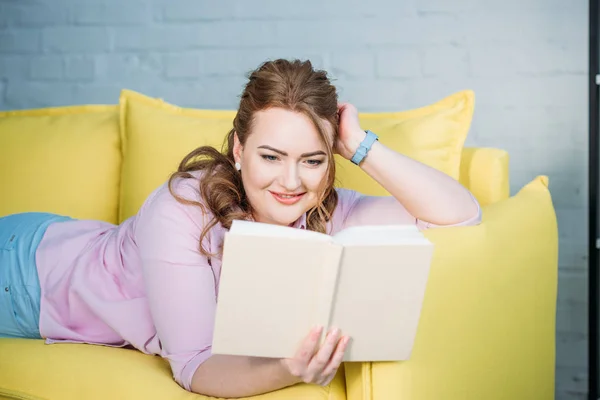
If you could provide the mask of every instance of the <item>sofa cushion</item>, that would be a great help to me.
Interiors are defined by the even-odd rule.
[[[117,106],[93,105],[0,112],[0,192],[2,196],[0,203],[0,215],[29,211],[51,212],[79,218],[96,219],[115,223],[117,219],[121,157]]]
[[[209,398],[185,391],[172,378],[168,363],[160,357],[144,354],[136,350],[83,344],[60,344],[46,345],[42,340],[22,339],[0,339],[0,399],[55,400],[105,400],[109,399],[146,400],[200,400]],[[342,400],[346,398],[345,389],[344,371],[342,367],[333,382],[325,387],[314,385],[301,384],[266,394],[250,397],[254,399],[305,399]]]
[[[424,233],[436,248],[427,283],[427,288],[411,359],[403,362],[346,364],[347,389],[349,398],[367,400],[363,393],[372,393],[372,398],[461,400],[466,399],[554,399],[556,299],[558,264],[558,237],[557,222],[547,175],[540,175],[526,184],[512,197],[482,207],[483,221],[477,226],[431,229]]]
[[[123,147],[124,161],[121,185],[121,202],[120,221],[135,214],[147,196],[176,170],[181,159],[196,147],[203,145],[211,145],[221,149],[226,135],[233,126],[235,111],[205,110],[181,107],[128,90],[123,90],[120,97],[120,125]],[[433,167],[457,179],[459,175],[462,149],[468,133],[474,109],[474,95],[472,91],[466,90],[451,95],[430,105],[406,111],[379,113],[360,113],[361,126],[378,134],[382,143],[395,150]],[[371,195],[384,195],[388,194],[381,186],[360,169],[341,157],[336,156],[338,167],[337,176],[338,186],[350,188]]]
[[[123,146],[124,161],[121,182],[120,219],[121,221],[135,214],[152,191],[166,180],[171,173],[175,172],[184,156],[199,146],[210,145],[220,149],[226,135],[233,126],[234,111],[203,110],[184,108],[128,90],[123,90],[120,97],[120,129]]]
[[[505,150],[496,148],[474,147],[465,147],[462,152],[459,182],[470,190],[477,199],[482,207],[483,206],[507,199],[510,195],[509,153]]]
[[[396,112],[360,113],[359,117],[362,128],[371,130],[379,136],[379,140],[388,147],[447,174],[455,179],[459,179],[462,150],[470,128],[474,110],[474,93],[470,90],[464,90],[450,95],[434,103],[418,108]],[[338,165],[337,176],[340,186],[359,191],[371,195],[389,195],[389,193],[362,170],[357,168],[349,161],[337,155]]]

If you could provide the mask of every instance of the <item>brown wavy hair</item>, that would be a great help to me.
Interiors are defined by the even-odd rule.
[[[307,229],[324,233],[338,201],[337,193],[334,189],[335,173],[334,146],[338,131],[337,91],[331,83],[325,71],[314,69],[310,61],[290,60],[279,59],[265,62],[249,74],[247,83],[242,93],[238,110],[233,122],[233,127],[226,136],[221,152],[210,146],[204,146],[197,148],[184,157],[177,170],[169,178],[169,191],[179,202],[200,206],[206,214],[206,205],[214,217],[205,226],[200,236],[199,250],[205,255],[211,255],[202,245],[204,239],[210,230],[219,223],[226,229],[230,228],[233,220],[238,219],[247,220],[252,218],[252,207],[247,198],[240,173],[236,170],[233,151],[235,132],[243,146],[252,130],[253,118],[255,112],[275,107],[301,113],[309,117],[317,129],[321,139],[325,144],[328,161],[327,173],[320,189],[317,205],[307,212]],[[189,172],[204,170],[203,178],[199,180],[199,190],[204,204],[177,196],[171,185],[176,178],[186,179],[194,177]],[[333,129],[334,134],[333,138],[328,136],[323,121],[327,121]]]

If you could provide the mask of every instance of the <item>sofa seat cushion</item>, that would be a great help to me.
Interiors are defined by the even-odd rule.
[[[173,379],[167,362],[159,357],[144,354],[136,350],[83,344],[45,344],[43,340],[21,339],[0,339],[0,399],[57,400],[104,400],[108,399],[147,400],[203,400],[211,397],[194,394],[182,389]],[[315,399],[341,400],[346,398],[343,367],[329,386],[323,387],[316,385],[300,384],[287,388],[249,398],[258,400]]]
[[[3,195],[0,204],[0,216],[27,211],[51,212],[83,219],[97,219],[113,223],[117,221],[121,156],[118,120],[118,110],[117,106],[90,105],[0,112],[0,191]]]

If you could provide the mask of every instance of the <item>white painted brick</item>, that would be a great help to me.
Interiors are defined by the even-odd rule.
[[[115,40],[115,49],[120,51],[139,50],[151,50],[172,51],[203,48],[234,47],[252,47],[269,46],[275,42],[274,33],[274,25],[258,21],[218,21],[214,22],[203,22],[191,25],[168,25],[153,27],[132,28],[132,27],[114,28]]]
[[[579,208],[570,208],[556,207],[555,205],[560,237],[559,240],[568,240],[579,243],[581,245],[587,245],[587,231],[588,227],[587,214],[587,209]],[[576,249],[570,246],[572,252]],[[570,260],[575,261],[571,257]],[[570,242],[564,242],[570,244]]]
[[[585,336],[580,334],[564,333],[557,333],[556,357],[558,361],[557,363],[559,367],[575,368],[585,364],[587,359],[588,342]]]
[[[337,78],[343,77],[347,79],[350,78],[362,79],[367,78],[373,78],[375,75],[376,58],[372,51],[365,50],[359,51],[344,51],[342,50],[334,52],[331,56],[330,62],[328,66],[328,72],[333,76]]]
[[[161,20],[170,22],[193,21],[205,21],[234,18],[236,14],[236,10],[239,6],[239,2],[212,2],[193,0],[181,0],[174,2],[164,2],[160,6]]]
[[[90,81],[94,79],[95,75],[95,69],[94,58],[90,56],[70,56],[65,59],[65,78],[68,80],[83,80]]]
[[[578,333],[583,334],[587,332],[588,314],[587,303],[581,302],[582,303],[574,302],[561,302],[557,307],[557,314],[556,318],[557,332],[566,333]]]
[[[422,50],[422,72],[424,77],[441,77],[445,78],[452,77],[465,77],[470,75],[469,53],[466,48],[456,46],[444,45],[442,46],[428,46]]]
[[[117,54],[113,53],[96,56],[95,65],[95,70],[96,78],[101,81],[112,82],[126,82],[131,83],[132,81],[139,82],[153,83],[161,79],[163,72],[162,56],[150,53],[138,54]]]
[[[587,55],[587,45],[583,42],[575,44],[555,43],[541,43],[525,41],[518,46],[511,44],[496,44],[492,52],[487,44],[470,46],[470,56],[472,75],[476,77],[500,77],[513,76],[517,74],[535,76],[543,74],[586,74],[587,66],[582,61]]]
[[[211,77],[211,79],[200,82],[191,80],[173,81],[148,85],[148,89],[153,95],[184,107],[206,108],[213,109],[235,109],[239,103],[239,96],[241,93],[246,79],[242,77]]]
[[[98,3],[86,3],[74,4],[72,12],[72,19],[75,24],[82,25],[100,25],[104,26],[117,25],[125,25],[144,24],[152,21],[151,4],[145,1],[135,1],[129,0],[125,2],[112,0],[108,1],[105,0]]]
[[[0,32],[0,55],[3,53],[34,53],[39,51],[40,47],[40,31],[37,29],[8,29]]]
[[[201,70],[202,56],[196,53],[188,53],[186,54],[178,54],[166,55],[164,60],[165,76],[168,78],[194,78],[199,76]]]
[[[29,77],[34,80],[58,80],[64,78],[64,69],[65,71],[64,59],[62,56],[54,55],[48,55],[46,56],[37,56],[31,57],[30,62]]]
[[[587,78],[586,74],[576,75],[536,76],[517,76],[500,80],[485,78],[472,78],[464,81],[478,96],[479,102],[484,103],[488,106],[503,107],[527,107],[531,106],[546,107],[555,107],[567,105],[577,107],[583,110],[587,109]],[[568,104],[564,99],[569,99]]]
[[[497,10],[493,11],[483,10],[471,12],[458,12],[458,19],[463,27],[466,41],[470,44],[481,44],[494,45],[502,43],[518,46],[525,42],[538,43],[553,41],[572,43],[579,40],[585,41],[587,37],[587,10],[576,9],[531,11],[522,11],[516,12],[512,9],[509,10]],[[585,21],[585,23],[576,24],[572,21]]]
[[[365,79],[359,80],[340,78],[336,83],[339,93],[340,98],[344,100],[352,103],[361,111],[369,112],[382,111],[397,111],[405,109],[414,95],[416,88],[410,81],[386,80],[382,79],[374,80]]]
[[[577,171],[566,171],[561,175],[555,174],[551,177],[552,181],[549,184],[549,188],[553,196],[553,203],[556,208],[571,208],[578,207],[582,208],[586,206],[587,202],[587,193],[584,189],[587,187],[584,179],[585,175]]]
[[[557,149],[569,151],[576,150],[580,151],[584,150],[587,136],[586,123],[586,111],[568,104],[557,106],[535,106],[503,107],[492,105],[488,106],[485,101],[480,98],[485,94],[476,90],[476,105],[474,119],[477,125],[479,139],[497,140],[504,145],[502,142],[509,142],[525,150],[527,168],[535,169],[540,168],[548,172],[555,171],[562,171],[569,166],[547,157],[548,151],[553,152]],[[542,150],[541,157],[531,157],[530,149]],[[535,133],[544,132],[543,140]],[[569,160],[569,162],[586,162],[586,160]]]
[[[7,81],[4,79],[0,79],[0,110],[7,110],[9,109],[9,105],[5,103],[5,97]]]
[[[102,52],[110,50],[110,36],[107,28],[103,27],[65,27],[59,27],[47,28],[43,30],[42,41],[44,51],[48,52],[75,53],[85,53]]]
[[[73,86],[71,84],[62,82],[33,82],[11,81],[6,87],[5,101],[11,108],[18,109],[71,105],[76,103]]]
[[[416,78],[422,75],[421,57],[419,50],[412,48],[403,48],[399,49],[390,49],[380,50],[376,55],[376,72],[378,77],[387,78]]]
[[[4,78],[8,80],[23,80],[27,78],[28,74],[28,64],[29,56],[21,55],[2,55],[0,58],[0,79]]]
[[[0,4],[0,26],[11,26],[34,27],[52,26],[66,24],[68,21],[68,8],[49,4],[34,4],[22,2],[16,2],[8,3]]]
[[[387,19],[381,19],[375,24],[368,24],[368,30],[365,26],[365,22],[351,19],[339,20],[281,21],[276,22],[277,41],[278,46],[300,45],[320,47],[327,46],[364,46],[387,45],[391,46],[404,45],[449,44],[464,42],[462,28],[455,17],[442,15],[435,15],[419,18],[414,18],[399,16]]]
[[[79,104],[114,104],[118,102],[118,98],[122,88],[126,88],[139,91],[144,93],[144,88],[133,85],[124,85],[113,83],[104,83],[100,84],[96,83],[78,83],[71,86],[72,87],[73,96],[77,99]]]
[[[280,58],[297,58],[303,60],[310,60],[315,68],[323,68],[325,57],[318,52],[308,53],[300,49],[276,49],[272,50],[259,48],[250,50],[245,49],[239,50],[235,49],[229,50],[206,50],[167,54],[164,59],[165,65],[165,77],[170,78],[196,78],[200,76],[229,76],[236,77],[243,76],[256,68],[265,61]]]
[[[201,21],[223,19],[278,19],[282,20],[297,19],[333,19],[387,17],[392,14],[405,16],[416,15],[416,8],[413,1],[403,1],[379,0],[368,2],[361,0],[331,0],[325,1],[309,0],[301,2],[284,2],[277,0],[257,0],[250,2],[241,0],[230,2],[217,3],[201,2],[194,0],[184,0],[170,3],[162,6],[162,19],[169,22],[188,21]]]
[[[587,393],[588,385],[588,375],[586,371],[580,368],[568,368],[558,367],[556,373],[556,387],[558,392],[569,392],[568,396],[575,395],[583,395]],[[588,400],[586,397],[562,397],[566,399],[569,398],[574,399],[579,398]]]
[[[4,4],[0,4],[0,29],[4,30],[8,27],[12,25],[12,20],[10,17],[10,15],[7,10],[8,5]]]
[[[588,286],[587,275],[585,272],[571,271],[559,271],[558,277],[560,284],[558,290],[558,302],[566,302],[587,303],[588,295]]]
[[[277,0],[257,0],[252,2],[238,1],[235,16],[239,18],[266,18],[289,19],[328,19],[326,20],[357,18],[387,18],[391,15],[407,17],[416,15],[416,7],[413,0],[396,1],[392,0],[373,0],[368,2],[361,0],[330,0],[326,1],[312,0],[295,3],[285,2]],[[367,23],[363,23],[366,28],[371,26]]]
[[[575,0],[571,1],[565,0],[515,0],[493,1],[469,0],[454,0],[450,1],[444,0],[418,0],[416,9],[420,12],[448,12],[471,11],[482,11],[493,12],[506,10],[511,11],[517,10],[521,11],[538,10],[554,10],[558,11],[571,10],[574,8],[581,8],[586,6],[587,2],[580,0]]]
[[[581,393],[566,391],[568,392],[557,392],[555,400],[587,400],[589,399],[587,393]]]

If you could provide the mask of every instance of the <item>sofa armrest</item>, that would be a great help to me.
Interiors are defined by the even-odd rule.
[[[511,198],[483,207],[483,222],[479,226],[430,229],[426,234],[436,247],[419,325],[411,358],[402,362],[345,363],[348,400],[398,399],[402,400],[529,399],[554,399],[555,321],[558,263],[558,237],[555,213],[545,177],[537,177]]]
[[[473,193],[481,205],[488,205],[508,198],[510,190],[509,183],[509,155],[505,150],[493,148],[465,147],[462,151],[459,181]]]

